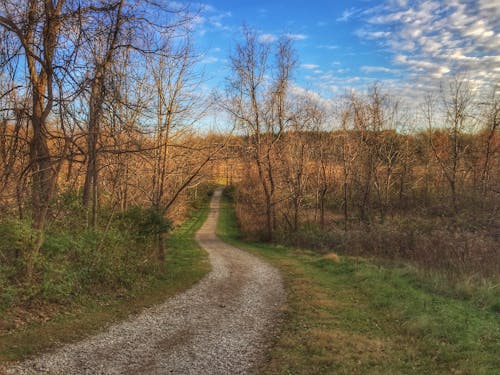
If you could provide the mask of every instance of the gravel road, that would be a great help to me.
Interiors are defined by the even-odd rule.
[[[208,219],[198,232],[196,238],[209,254],[212,270],[206,277],[189,290],[170,299],[162,304],[146,310],[132,319],[110,327],[107,331],[75,344],[68,345],[56,351],[19,364],[7,370],[7,374],[241,374],[256,373],[265,358],[265,354],[279,321],[280,309],[286,298],[281,278],[277,270],[258,258],[222,242],[215,235],[221,192],[220,188],[214,194]]]

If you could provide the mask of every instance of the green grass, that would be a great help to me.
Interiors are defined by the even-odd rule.
[[[406,266],[379,265],[361,258],[342,257],[338,263],[309,251],[259,243],[248,243],[241,239],[233,209],[226,198],[218,226],[218,234],[225,241],[263,257],[280,269],[287,285],[288,298],[282,330],[271,352],[266,374],[497,374],[500,367],[500,314],[488,308],[481,309],[473,300],[445,295],[440,288],[432,289],[428,281],[421,279],[418,272]]]
[[[88,295],[76,301],[71,307],[42,323],[30,324],[0,336],[0,364],[11,361],[21,360],[40,352],[45,351],[63,343],[75,341],[102,330],[112,323],[125,319],[132,314],[137,314],[145,308],[162,302],[169,297],[187,289],[206,275],[210,268],[206,252],[199,247],[194,239],[194,234],[206,219],[208,212],[208,206],[197,211],[193,216],[173,232],[167,240],[166,271],[161,273],[161,277],[149,278],[145,275],[148,283],[130,291],[123,291],[123,295],[104,295],[97,293],[93,295]]]

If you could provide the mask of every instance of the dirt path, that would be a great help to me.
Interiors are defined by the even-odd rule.
[[[105,332],[78,343],[66,346],[57,351],[20,364],[8,370],[6,374],[37,374],[41,373],[60,374],[242,374],[253,373],[262,362],[270,339],[275,331],[280,308],[285,301],[285,293],[279,273],[268,264],[257,258],[220,241],[215,234],[221,191],[219,188],[214,194],[208,219],[196,235],[197,240],[209,253],[212,269],[208,276],[189,290],[160,305],[147,310],[133,319],[113,326]]]

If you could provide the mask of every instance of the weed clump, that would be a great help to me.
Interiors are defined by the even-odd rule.
[[[341,262],[341,258],[335,253],[331,252],[323,256],[322,259],[330,261],[337,264]]]

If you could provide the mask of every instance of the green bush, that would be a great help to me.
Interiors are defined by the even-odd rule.
[[[55,262],[45,261],[43,264],[43,268],[39,291],[40,296],[46,301],[60,303],[67,301],[75,293],[78,288],[78,280],[75,273],[75,269],[71,265],[66,262]]]
[[[77,246],[75,239],[75,235],[70,233],[62,231],[58,233],[49,233],[45,238],[42,248],[44,254],[49,257],[56,257],[64,254],[73,249]]]
[[[11,305],[15,301],[16,301],[20,292],[19,286],[11,279],[12,275],[18,273],[15,267],[3,265],[0,264],[0,311]]]
[[[35,260],[35,269],[30,285],[26,284],[25,272],[26,268],[25,260],[32,243],[33,233],[28,222],[16,220],[0,220],[0,315],[13,306],[32,302],[69,303],[85,295],[120,295],[140,290],[142,286],[154,279],[164,277],[169,266],[168,262],[159,264],[155,246],[158,234],[164,234],[172,229],[172,222],[163,216],[161,212],[152,208],[134,207],[122,213],[113,213],[105,208],[99,214],[100,220],[95,228],[88,228],[86,214],[81,208],[80,197],[76,192],[69,190],[59,195],[44,235],[44,241]],[[207,186],[198,192],[201,196],[200,206],[206,204],[210,188]]]
[[[305,225],[296,232],[292,233],[280,233],[279,237],[279,241],[288,245],[297,246],[295,247],[311,248],[321,253],[325,253],[333,251],[343,251],[345,239],[342,231],[334,229],[327,231],[322,230],[316,225],[312,223],[308,223]]]
[[[137,206],[128,210],[120,215],[121,227],[122,230],[130,231],[138,241],[139,240],[159,234],[166,233],[172,229],[172,222],[168,219],[164,217],[160,210],[153,208],[144,208]]]
[[[5,220],[0,222],[0,311],[29,300],[36,300],[57,303],[65,303],[82,294],[92,294],[99,290],[116,291],[134,288],[138,280],[154,273],[158,268],[152,255],[152,244],[155,234],[168,232],[171,227],[170,221],[162,217],[158,212],[151,209],[133,208],[122,215],[118,215],[104,226],[86,230],[85,219],[72,218],[66,221],[52,221],[44,236],[44,241],[36,260],[34,277],[30,286],[25,285],[24,273],[26,269],[25,262],[26,249],[31,245],[32,231],[28,223],[16,220]],[[70,196],[65,204],[73,204]]]
[[[0,260],[3,264],[10,263],[13,261],[16,262],[23,256],[31,244],[31,239],[33,233],[28,223],[23,221],[10,219],[11,220],[6,220],[0,221]]]

